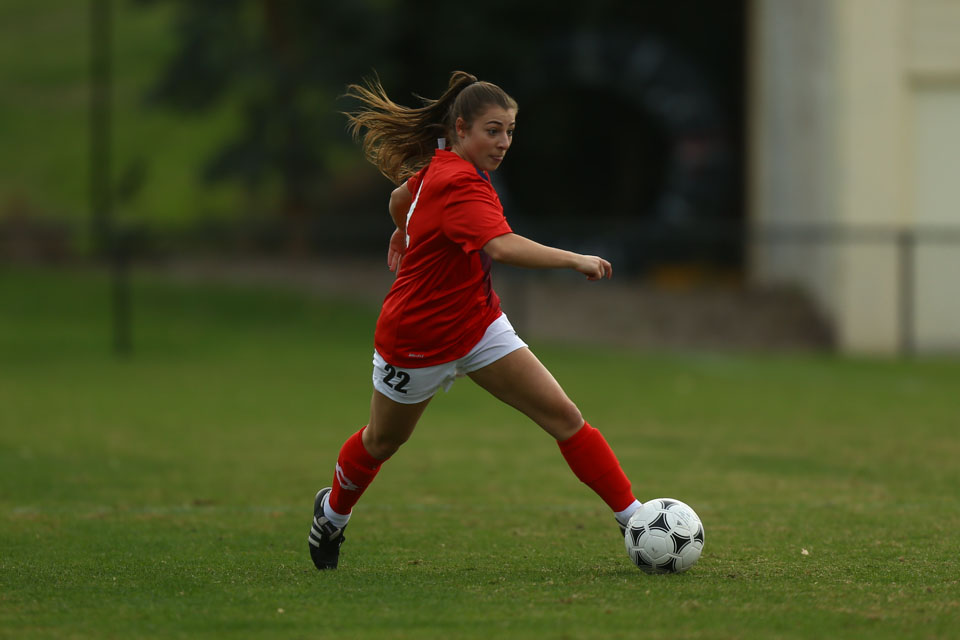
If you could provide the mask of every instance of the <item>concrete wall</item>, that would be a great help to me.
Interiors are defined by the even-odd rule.
[[[960,0],[915,0],[907,4],[906,19],[907,78],[909,98],[907,108],[907,157],[911,165],[908,211],[909,222],[922,228],[929,227],[934,229],[928,242],[917,245],[915,271],[918,283],[915,293],[916,313],[914,320],[917,348],[928,351],[955,350],[960,342],[960,247],[947,241],[947,234],[936,232],[937,227],[960,224],[960,72]]]
[[[839,346],[846,351],[892,353],[911,345],[923,350],[960,350],[960,261],[960,244],[947,244],[947,236],[929,225],[960,227],[960,171],[954,168],[960,155],[960,0],[754,0],[751,9],[750,78],[750,218],[757,228],[827,224],[851,233],[826,244],[792,241],[758,244],[751,256],[751,276],[761,282],[796,282],[809,291],[833,321]],[[917,230],[921,233],[911,255],[903,252],[896,233]],[[912,277],[904,288],[904,274]]]
[[[798,225],[831,223],[835,217],[839,157],[835,149],[835,77],[831,11],[833,0],[775,1],[755,1],[750,18],[748,128],[750,151],[748,206],[752,221],[759,224],[790,228]],[[810,292],[832,319],[837,312],[831,283],[836,267],[835,257],[830,247],[814,243],[779,241],[774,243],[761,242],[752,246],[750,270],[754,278],[766,284],[797,282]]]

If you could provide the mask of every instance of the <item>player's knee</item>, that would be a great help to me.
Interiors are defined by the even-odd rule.
[[[555,419],[554,436],[561,440],[568,438],[575,434],[584,425],[584,420],[581,413],[576,404],[567,399],[557,407],[556,415]]]
[[[574,433],[582,427],[584,423],[584,419],[578,407],[573,402],[569,402],[569,405],[566,410],[565,415],[567,425]]]
[[[392,456],[409,438],[411,434],[402,434],[384,433],[372,432],[369,436],[364,438],[364,446],[370,455],[380,460],[384,460]]]

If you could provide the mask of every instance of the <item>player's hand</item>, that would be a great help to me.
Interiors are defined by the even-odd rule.
[[[398,228],[393,233],[390,240],[388,249],[387,260],[388,267],[390,271],[396,273],[399,269],[401,261],[406,249],[406,242],[405,231]]]
[[[611,263],[604,259],[597,256],[593,256],[581,255],[576,268],[577,271],[586,275],[587,279],[591,281],[599,280],[605,278],[611,278],[613,271]]]

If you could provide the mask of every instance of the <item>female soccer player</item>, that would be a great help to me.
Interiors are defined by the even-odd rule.
[[[452,74],[446,92],[437,100],[426,100],[421,108],[409,108],[391,102],[378,80],[348,87],[348,95],[361,101],[362,108],[348,115],[351,131],[361,140],[368,159],[398,186],[391,194],[388,209],[396,228],[390,240],[387,261],[396,278],[382,306],[374,336],[373,387],[369,423],[347,439],[339,453],[332,485],[316,494],[308,547],[317,569],[336,569],[345,529],[353,508],[384,462],[409,438],[433,395],[441,388],[448,390],[456,378],[466,375],[497,398],[523,412],[557,441],[561,452],[574,474],[605,500],[622,528],[640,503],[634,498],[629,481],[601,433],[586,423],[576,405],[513,330],[491,285],[490,260],[527,268],[571,268],[594,280],[612,277],[612,265],[605,259],[544,246],[512,232],[487,172],[498,169],[512,143],[518,104],[500,88],[459,70]]]

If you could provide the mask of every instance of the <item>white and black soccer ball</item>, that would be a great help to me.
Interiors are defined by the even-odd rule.
[[[692,508],[677,499],[659,498],[647,502],[632,515],[625,529],[625,546],[630,559],[645,573],[679,573],[687,570],[695,564],[701,555],[704,543],[704,529],[701,521]]]

